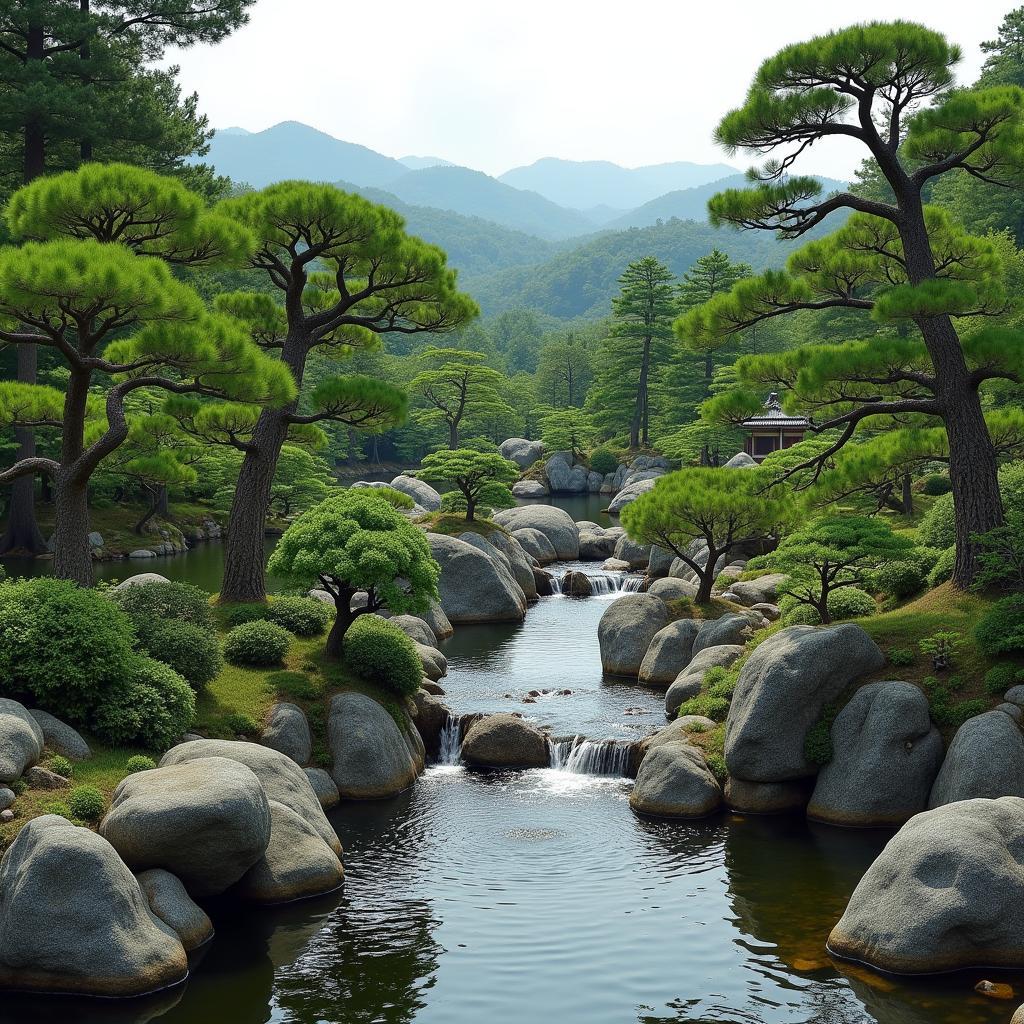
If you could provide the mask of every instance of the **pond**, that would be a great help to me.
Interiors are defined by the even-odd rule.
[[[569,1024],[706,1024],[1006,1024],[1014,1004],[988,1000],[971,990],[989,971],[913,982],[883,977],[829,960],[823,945],[854,886],[890,834],[812,826],[799,817],[778,819],[723,815],[693,824],[640,820],[628,807],[629,779],[552,769],[486,774],[446,765],[430,767],[414,788],[389,801],[343,804],[330,815],[345,848],[346,885],[339,895],[255,913],[213,910],[218,931],[186,984],[148,1000],[114,1003],[5,995],[0,1000],[0,1024],[60,1021],[64,1024],[257,1024],[464,1024],[560,1021]],[[454,712],[516,710],[557,734],[633,740],[664,723],[661,695],[601,675],[596,623],[615,593],[586,599],[543,597],[518,625],[461,626],[444,646],[450,669],[443,683]],[[204,577],[190,577],[211,589],[217,563],[210,557]],[[531,690],[570,690],[525,702]],[[166,565],[194,565],[197,550]],[[600,566],[574,564],[594,576]],[[595,519],[592,506],[576,516]]]

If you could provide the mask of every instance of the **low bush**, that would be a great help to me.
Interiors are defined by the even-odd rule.
[[[259,734],[260,729],[257,723],[249,716],[243,713],[236,712],[232,712],[225,716],[224,721],[225,726],[232,732],[239,735],[253,737]]]
[[[93,786],[84,785],[73,788],[68,796],[67,805],[73,817],[82,821],[93,822],[98,821],[103,815],[105,808],[105,801],[101,792]]]
[[[727,717],[731,702],[726,697],[714,696],[709,693],[701,693],[682,703],[678,711],[678,717],[683,717],[687,715],[700,715],[721,722]]]
[[[291,596],[278,598],[269,605],[267,618],[297,636],[307,638],[319,636],[324,633],[331,619],[331,612],[327,605],[317,599],[306,597]]]
[[[946,474],[932,474],[923,478],[921,482],[920,489],[921,493],[931,496],[940,496],[951,492],[952,486],[950,479]]]
[[[984,678],[985,688],[988,693],[993,696],[1001,697],[1012,687],[1024,682],[1024,670],[1013,665],[1004,663],[992,667],[986,673]]]
[[[933,567],[934,562],[926,568],[918,561],[907,560],[889,563],[876,570],[873,574],[874,583],[880,591],[889,596],[899,599],[909,597],[919,592],[925,586],[928,572]]]
[[[594,450],[590,457],[590,469],[595,472],[599,473],[603,476],[616,471],[618,467],[618,459],[610,449],[601,447]]]
[[[706,671],[702,680],[702,692],[714,697],[731,700],[738,680],[739,672],[725,667],[717,666]]]
[[[796,602],[791,600],[787,608],[779,607],[782,613],[782,621],[785,626],[796,625],[818,625],[821,621],[820,616],[816,609],[809,605]]]
[[[230,630],[225,639],[223,649],[224,656],[232,664],[242,666],[267,667],[281,664],[289,648],[291,637],[287,630],[273,622],[258,620],[241,624]]]
[[[70,760],[60,755],[57,755],[50,758],[48,762],[48,768],[56,774],[64,778],[70,778],[73,774],[73,765]]]
[[[139,656],[126,680],[116,690],[112,690],[93,715],[92,726],[97,735],[112,745],[123,746],[137,745],[156,750],[165,750],[194,724],[196,713],[196,693],[181,676],[168,666],[151,658]]]
[[[955,527],[953,497],[951,492],[938,497],[922,518],[917,531],[917,537],[920,543],[930,547],[945,549],[953,545],[955,541]]]
[[[390,486],[372,488],[374,495],[382,498],[398,510],[409,510],[413,508],[415,504],[414,499],[409,495]]]
[[[956,552],[955,546],[950,546],[941,552],[935,564],[928,574],[927,579],[929,587],[933,588],[949,581],[952,577],[955,562]]]
[[[135,585],[110,592],[109,596],[138,626],[148,620],[174,620],[187,623],[210,632],[215,628],[214,612],[209,603],[210,594],[191,584],[176,582],[156,582],[140,585]]]
[[[169,620],[158,622],[144,633],[143,646],[149,656],[169,666],[182,676],[195,690],[201,690],[217,676],[224,665],[218,640],[213,632],[186,621]]]
[[[892,648],[888,653],[888,659],[890,664],[895,667],[906,667],[914,664],[916,660],[916,653],[910,648]]]
[[[226,627],[231,628],[254,621],[263,621],[268,619],[270,614],[270,604],[263,602],[258,603],[243,603],[231,605],[222,612],[223,621]]]
[[[987,710],[988,705],[986,701],[980,698],[961,700],[956,700],[954,694],[964,685],[961,676],[952,676],[945,680],[941,680],[933,675],[923,679],[922,685],[929,700],[931,716],[938,726],[957,728],[967,720]]]
[[[267,682],[280,696],[295,700],[313,700],[323,695],[325,688],[324,682],[321,678],[302,672],[289,671],[285,670],[272,673],[268,675]]]
[[[877,612],[877,606],[873,597],[864,591],[854,587],[846,587],[829,593],[827,604],[830,616],[834,619],[845,619],[862,617],[872,615]]]
[[[152,758],[146,755],[133,755],[127,761],[125,765],[125,769],[128,774],[134,774],[142,771],[151,770],[157,767],[156,761]]]
[[[418,689],[423,676],[422,664],[413,641],[397,627],[376,616],[362,615],[350,626],[344,638],[343,659],[348,670],[357,676],[399,695],[411,695]]]
[[[982,652],[991,657],[1002,655],[1015,655],[1024,654],[1024,593],[1018,593],[998,600],[986,611],[976,625],[974,632],[975,641]]]

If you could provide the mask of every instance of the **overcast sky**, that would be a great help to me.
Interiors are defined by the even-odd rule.
[[[851,20],[883,19],[897,14],[941,30],[964,47],[960,81],[972,81],[981,65],[980,41],[994,37],[997,25],[1014,0],[977,0],[957,4],[920,0],[861,0],[855,5],[826,0],[730,0],[432,0],[370,0],[257,0],[249,25],[221,44],[175,53],[186,91],[196,90],[213,125],[258,131],[284,120],[302,121],[335,136],[393,156],[433,155],[495,174],[546,156],[609,160],[629,166],[683,159],[709,163],[725,159],[711,138],[718,117],[741,101],[757,63],[785,44],[847,24]],[[859,160],[855,146],[826,140],[807,157],[802,169],[846,179]]]

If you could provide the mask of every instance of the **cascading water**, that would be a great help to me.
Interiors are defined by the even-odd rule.
[[[623,592],[641,592],[645,578],[640,574],[605,573],[591,574],[587,573],[587,578],[590,583],[592,595],[597,596]],[[552,577],[550,584],[553,595],[563,594],[563,577]]]
[[[622,777],[627,777],[631,758],[631,745],[610,740],[593,741],[576,736],[569,739],[549,740],[550,768],[574,774]]]
[[[459,716],[449,714],[440,733],[439,749],[437,761],[437,765],[454,766],[460,763],[461,738],[461,725]]]

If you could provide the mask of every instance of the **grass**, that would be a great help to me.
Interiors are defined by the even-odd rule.
[[[713,597],[710,601],[704,604],[698,604],[693,599],[686,597],[681,597],[668,602],[667,606],[671,622],[682,619],[709,620],[718,619],[728,614],[744,612],[750,610],[734,602],[717,597]]]
[[[506,532],[499,524],[489,519],[478,517],[471,522],[467,521],[463,515],[450,513],[432,512],[418,518],[417,523],[422,526],[430,532],[456,537],[464,532],[474,532],[486,538],[493,534]]]

